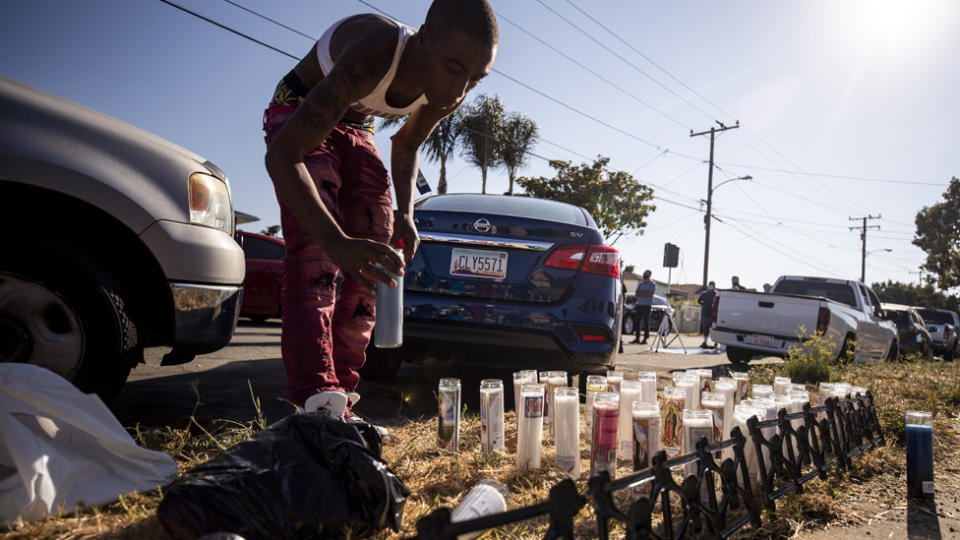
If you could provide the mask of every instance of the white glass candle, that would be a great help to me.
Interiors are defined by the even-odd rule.
[[[763,421],[777,418],[777,414],[778,408],[777,403],[774,399],[764,398],[756,398],[751,401],[754,406],[764,411],[764,415],[759,419]],[[765,466],[769,474],[771,464],[770,451],[765,445],[762,453]],[[761,431],[765,439],[769,441],[772,436],[776,433],[777,429],[775,426],[764,428]]]
[[[747,397],[747,391],[749,384],[749,374],[744,372],[734,372],[731,374],[734,381],[736,381],[737,385],[736,403],[740,403],[743,399]]]
[[[736,425],[746,439],[744,450],[744,458],[748,471],[748,475],[752,483],[756,483],[759,472],[759,462],[755,444],[751,436],[747,423],[750,417],[755,417],[762,420],[765,410],[742,403],[735,406],[734,415]],[[740,478],[738,470],[738,479]]]
[[[692,410],[696,410],[700,409],[700,379],[697,375],[684,374],[683,376],[676,378],[674,386],[679,389],[685,391],[687,395],[686,408]]]
[[[606,378],[608,386],[608,391],[611,392],[619,393],[620,389],[620,385],[624,378],[624,371],[613,370],[615,371],[608,371]]]
[[[539,371],[539,384],[544,385],[543,419],[543,425],[546,432],[543,437],[544,441],[549,439],[550,422],[552,411],[553,387],[550,380],[552,372],[550,371]]]
[[[775,377],[773,386],[774,390],[774,394],[777,396],[787,396],[788,394],[791,383],[791,379],[788,377]]]
[[[633,471],[636,472],[652,466],[652,456],[660,450],[660,411],[657,402],[647,402],[639,401],[634,403],[632,408],[633,434]],[[651,486],[649,481],[635,488],[635,494],[649,494]]]
[[[504,402],[503,382],[499,379],[483,379],[480,385],[481,440],[481,453],[485,458],[494,452],[501,452],[505,451],[504,430]]]
[[[550,371],[548,374],[549,388],[554,389],[567,386],[567,372],[563,371]],[[553,405],[553,396],[550,397],[550,416],[549,420],[551,441],[555,441],[555,436],[556,434],[554,421],[555,417]]]
[[[634,403],[638,401],[640,397],[641,385],[639,381],[629,380],[625,380],[621,382],[620,401],[619,424],[618,431],[619,435],[618,458],[622,460],[628,460],[632,458],[633,451],[632,446],[632,431],[631,427],[632,417],[632,408]]]
[[[687,369],[686,372],[698,376],[700,380],[700,389],[701,393],[705,391],[711,391],[712,387],[712,370],[708,369]]]
[[[701,438],[706,438],[708,444],[712,444],[713,440],[714,426],[712,417],[710,412],[705,410],[690,410],[688,409],[683,411],[682,444],[682,454],[686,455],[696,451],[696,445]],[[697,462],[693,462],[686,465],[686,475],[696,474],[697,468]]]
[[[724,402],[724,417],[725,421],[722,435],[720,440],[723,441],[730,439],[731,430],[735,423],[733,419],[737,386],[736,382],[732,379],[728,378],[720,378],[715,385],[715,391],[723,396]],[[723,450],[722,459],[734,458],[732,447]]]
[[[585,434],[587,442],[592,440],[593,412],[593,402],[597,393],[607,391],[607,381],[605,376],[592,375],[588,375],[586,383],[585,414]]]
[[[763,398],[766,399],[772,399],[774,396],[774,389],[772,385],[753,384],[751,390],[751,397],[755,399]]]
[[[865,387],[857,386],[851,386],[850,391],[850,396],[856,398],[858,395],[865,398],[867,390]]]
[[[577,388],[567,387],[554,388],[555,395],[554,397],[555,415],[554,419],[555,427],[556,462],[559,469],[571,477],[575,479],[580,477],[579,426],[579,394]]]
[[[539,384],[533,385],[524,385],[521,389],[521,400],[523,406],[518,416],[517,461],[518,468],[522,470],[534,470],[540,468],[543,428],[543,418],[544,386]]]
[[[682,446],[682,412],[686,408],[687,392],[672,385],[668,385],[664,390],[664,399],[662,411],[661,436],[662,447],[670,458],[678,456]]]
[[[701,394],[701,408],[711,414],[714,430],[713,437],[713,441],[720,443],[723,439],[725,427],[728,421],[726,415],[726,400],[724,394],[717,392],[705,392]],[[716,460],[720,458],[720,454],[718,451],[714,456]]]
[[[513,373],[514,411],[518,412],[522,410],[522,404],[520,396],[521,387],[526,384],[537,384],[537,372],[534,370],[521,370]]]
[[[640,372],[638,375],[638,381],[641,387],[639,400],[648,403],[655,403],[658,401],[657,396],[657,376],[656,372]]]

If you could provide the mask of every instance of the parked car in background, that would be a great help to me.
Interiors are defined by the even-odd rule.
[[[932,337],[934,354],[942,356],[945,361],[953,361],[960,350],[960,320],[955,312],[944,309],[918,308],[918,311],[923,318]]]
[[[674,315],[674,310],[670,305],[666,298],[658,295],[654,295],[649,323],[649,328],[652,332],[656,332],[660,327],[661,322],[665,314]],[[624,300],[624,308],[622,328],[623,333],[627,335],[634,335],[637,323],[638,324],[636,309],[636,297],[635,293],[626,293]],[[668,332],[673,332],[673,325],[668,321]]]
[[[436,359],[498,367],[565,370],[572,375],[603,373],[614,365],[621,330],[622,294],[619,278],[619,253],[607,244],[590,214],[578,206],[530,197],[469,194],[450,194],[425,197],[415,204],[415,220],[422,243],[405,270],[403,348],[396,349],[367,348],[367,363],[361,374],[368,378],[388,379],[396,373],[401,361],[426,362]]]
[[[883,303],[881,307],[885,319],[893,322],[897,328],[901,355],[915,354],[926,360],[931,360],[933,356],[933,340],[924,320],[916,308],[911,306]]]
[[[178,365],[227,345],[233,334],[241,301],[244,272],[243,252],[233,239],[234,217],[229,181],[222,171],[211,162],[173,143],[111,117],[15,81],[0,76],[0,225],[7,231],[0,260],[0,361],[31,363],[54,371],[86,392],[95,392],[109,402],[122,388],[132,367],[143,361],[143,347],[171,346],[161,365]]]
[[[282,261],[285,254],[285,242],[280,238],[238,230],[233,237],[243,250],[246,263],[246,272],[243,284],[244,294],[239,316],[248,317],[256,322],[262,322],[269,318],[279,318],[281,314]]]
[[[893,323],[883,319],[879,300],[874,292],[858,281],[818,277],[782,276],[774,285],[771,293],[727,290],[719,291],[714,301],[711,339],[727,347],[728,358],[734,363],[743,363],[758,355],[785,357],[792,345],[816,334],[833,344],[833,353],[837,358],[853,353],[855,361],[863,363],[897,359],[899,355],[897,331]]]

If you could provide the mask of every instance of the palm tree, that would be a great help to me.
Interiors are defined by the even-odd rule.
[[[486,95],[479,95],[470,106],[464,107],[457,130],[459,135],[464,158],[481,169],[482,179],[482,193],[486,193],[487,170],[494,167],[502,163],[502,158],[500,141],[502,136],[504,111],[502,102],[499,97],[490,97]]]
[[[509,188],[508,193],[512,195],[516,172],[525,165],[539,137],[539,131],[534,121],[528,118],[523,113],[512,113],[505,119],[503,130],[501,152],[503,166],[507,169],[509,180]]]
[[[460,119],[461,113],[459,109],[440,121],[422,145],[425,156],[431,161],[440,161],[440,176],[437,188],[438,195],[447,193],[446,161],[454,152],[459,142],[458,124]],[[404,119],[384,119],[380,125],[386,127],[400,124]]]

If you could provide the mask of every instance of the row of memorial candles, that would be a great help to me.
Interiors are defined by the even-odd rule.
[[[650,467],[652,456],[662,448],[670,457],[693,452],[701,437],[712,443],[728,439],[734,426],[738,426],[744,435],[748,435],[747,421],[753,416],[762,421],[775,418],[781,408],[790,413],[799,412],[810,399],[804,385],[794,384],[787,377],[776,377],[773,385],[750,384],[748,374],[735,372],[729,377],[713,378],[710,369],[692,369],[676,373],[659,394],[655,372],[640,372],[636,380],[625,379],[623,371],[611,371],[605,376],[587,376],[585,407],[586,440],[590,443],[590,475],[604,469],[614,477],[618,459],[632,461],[633,471]],[[513,388],[517,422],[517,467],[528,470],[540,468],[543,443],[551,441],[555,444],[557,467],[572,477],[580,477],[580,415],[578,390],[569,386],[566,371],[528,371],[514,372]],[[483,456],[504,451],[504,417],[503,383],[498,379],[484,379],[480,386],[481,445]],[[441,379],[439,387],[440,410],[439,431],[441,449],[449,453],[457,453],[459,446],[460,383],[458,379]],[[820,399],[865,393],[865,389],[844,383],[820,383]],[[759,460],[753,444],[744,446],[748,471],[757,479]],[[726,449],[718,458],[732,457],[732,449]],[[688,474],[696,473],[696,462],[687,467]],[[769,427],[762,432],[770,437],[777,428]],[[803,422],[801,418],[793,421],[795,429]],[[769,465],[769,457],[765,448],[763,458]]]

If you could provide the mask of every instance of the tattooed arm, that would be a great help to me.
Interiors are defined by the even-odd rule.
[[[328,137],[351,103],[371,93],[390,65],[392,48],[367,45],[378,41],[367,36],[359,36],[351,44],[347,44],[336,60],[336,66],[310,92],[269,146],[265,158],[266,168],[284,202],[297,220],[342,271],[356,278],[360,283],[369,288],[374,287],[370,277],[392,284],[391,278],[376,268],[377,262],[397,274],[402,274],[402,260],[387,245],[369,240],[351,238],[343,231],[322,201],[313,180],[303,162],[303,157],[320,145]]]

